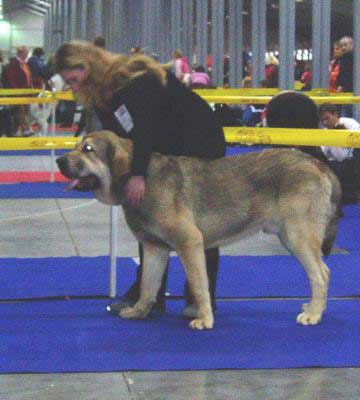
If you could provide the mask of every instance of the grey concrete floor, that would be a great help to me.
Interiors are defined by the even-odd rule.
[[[315,368],[313,369],[267,370],[225,370],[162,372],[140,372],[45,374],[22,374],[0,375],[0,400],[128,400],[181,400],[209,400],[256,399],[333,400],[360,399],[360,368]],[[109,254],[109,208],[93,200],[55,199],[37,200],[10,200],[0,199],[0,257],[96,256]],[[286,254],[276,237],[268,235],[258,235],[247,240],[222,248],[222,254],[265,255]],[[5,157],[0,155],[0,170],[44,170],[50,165],[47,157],[39,156]],[[137,244],[126,226],[120,212],[119,225],[118,256],[137,256]]]

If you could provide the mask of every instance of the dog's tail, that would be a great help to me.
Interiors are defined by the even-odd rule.
[[[337,232],[339,220],[343,216],[342,205],[342,194],[341,187],[340,183],[338,179],[332,171],[328,171],[330,172],[328,175],[332,185],[332,191],[330,199],[331,205],[331,214],[326,228],[325,233],[324,239],[322,245],[322,250],[324,257],[329,255],[334,244]]]

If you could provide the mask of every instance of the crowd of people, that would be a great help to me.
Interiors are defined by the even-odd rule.
[[[51,72],[48,69],[44,59],[44,52],[42,48],[34,48],[30,56],[29,49],[25,46],[19,46],[16,51],[16,55],[7,61],[1,56],[1,87],[5,89],[45,89],[49,88],[47,83],[51,76]],[[30,107],[27,105],[19,105],[15,106],[3,106],[0,112],[1,130],[1,134],[7,136],[20,137],[29,136],[34,134],[33,127],[33,123],[30,112]]]
[[[53,56],[45,63],[43,48],[34,48],[30,54],[27,46],[19,46],[15,56],[6,61],[0,51],[1,84],[2,88],[17,89],[30,88],[49,89],[53,86],[60,88],[66,88],[66,84],[56,72]],[[333,55],[329,68],[329,92],[351,92],[353,88],[353,41],[351,37],[345,36],[333,43]],[[166,71],[172,71],[175,77],[186,87],[193,89],[212,88],[211,80],[212,57],[208,57],[204,66],[195,62],[192,65],[180,49],[174,49],[171,61],[163,65]],[[244,105],[221,105],[217,104],[212,106],[216,113],[218,123],[223,126],[234,126],[241,125],[252,126],[261,125],[266,126],[266,108],[260,106]],[[31,116],[30,107],[26,105],[0,107],[0,118],[1,134],[8,136],[29,136],[33,134],[34,120]],[[317,125],[326,129],[344,129],[359,130],[359,123],[352,118],[352,105],[344,105],[338,108],[334,106],[326,108],[323,104],[318,111],[319,120]],[[332,165],[344,182],[349,182],[350,159],[355,159],[356,151],[330,148],[322,148],[323,155]],[[279,61],[273,53],[267,53],[265,59],[265,78],[262,82],[262,87],[278,87],[278,71]],[[94,122],[94,110],[85,107],[77,124],[78,128],[75,134],[77,136],[85,132],[101,126],[98,119]],[[59,102],[57,112],[57,121],[66,126],[72,126],[76,107],[76,102]],[[296,73],[303,85],[301,91],[311,90],[311,65],[308,61],[301,64],[297,63]],[[250,57],[244,57],[243,80],[241,84],[245,87],[251,87],[252,83],[251,76],[252,70]],[[129,50],[128,57],[136,57],[143,56],[147,53],[149,58],[158,64],[159,58],[157,54],[148,52],[139,46],[134,46]],[[94,39],[92,45],[105,51],[106,45],[103,37],[99,36]],[[327,117],[338,115],[338,119]],[[345,183],[346,191],[349,185]],[[340,171],[345,164],[344,170]]]

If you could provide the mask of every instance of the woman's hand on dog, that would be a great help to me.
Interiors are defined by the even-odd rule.
[[[126,184],[124,189],[127,200],[130,206],[134,207],[138,207],[139,206],[141,201],[143,200],[145,191],[145,180],[143,176],[132,176],[128,181]]]

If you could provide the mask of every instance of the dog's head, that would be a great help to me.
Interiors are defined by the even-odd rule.
[[[116,204],[120,203],[122,181],[127,177],[129,171],[132,154],[131,140],[122,139],[113,133],[108,131],[101,131],[88,134],[79,142],[74,150],[56,159],[59,169],[64,176],[70,179],[69,189],[73,189],[83,191],[93,191],[98,199],[103,202],[109,204]]]

